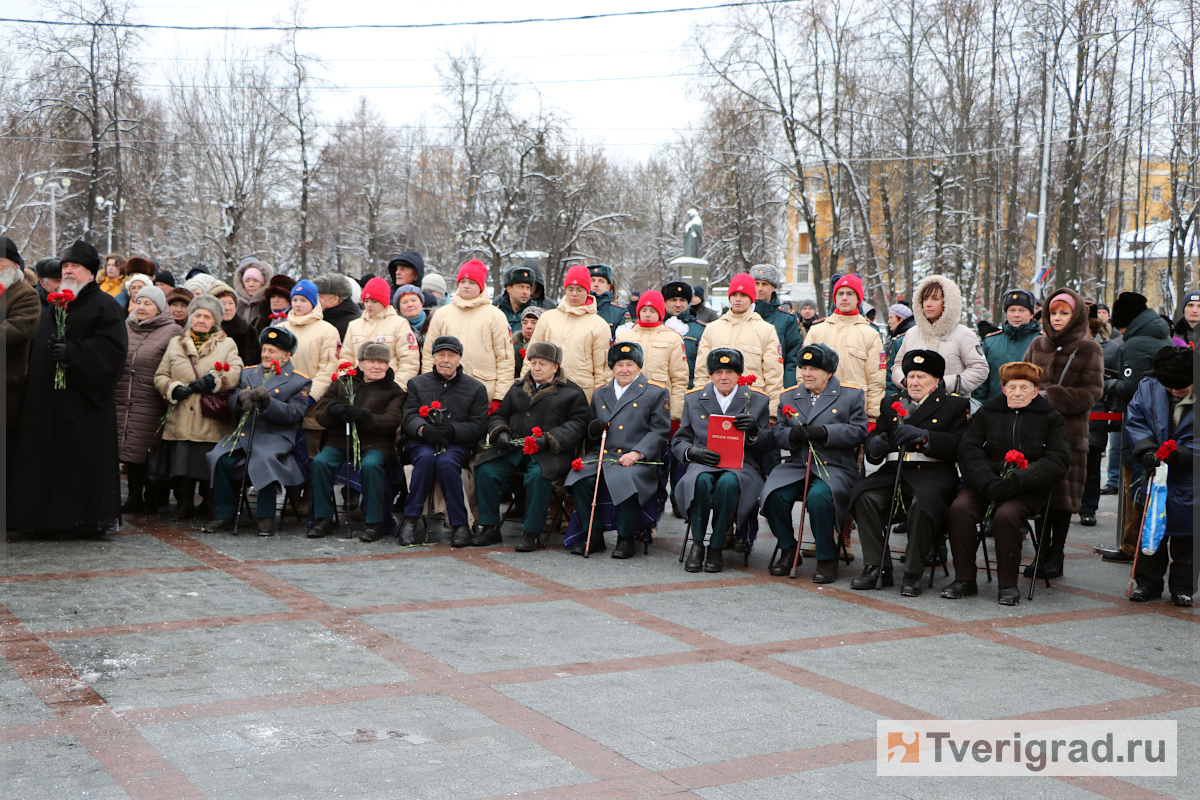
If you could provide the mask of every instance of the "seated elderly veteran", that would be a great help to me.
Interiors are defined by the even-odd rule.
[[[863,390],[842,385],[835,375],[839,355],[828,345],[817,343],[803,347],[798,355],[801,383],[781,394],[779,422],[771,429],[771,446],[790,451],[790,457],[773,469],[762,491],[762,513],[776,538],[781,553],[769,572],[776,576],[789,575],[793,562],[800,563],[792,518],[792,507],[799,500],[804,502],[816,545],[817,566],[813,583],[832,583],[837,577],[837,548],[834,537],[835,524],[838,530],[847,513],[851,488],[860,476],[855,449],[866,439],[868,422]],[[803,496],[806,479],[808,483],[808,497]],[[811,457],[812,475],[807,473]]]
[[[394,354],[393,343],[367,342],[354,354],[357,362],[356,374],[338,378],[317,405],[314,418],[327,429],[325,445],[312,464],[313,499],[316,524],[308,533],[309,538],[321,538],[333,532],[336,526],[334,520],[333,482],[348,459],[348,451],[353,445],[350,425],[358,435],[361,460],[357,467],[363,498],[363,511],[366,528],[359,538],[364,542],[374,542],[383,537],[383,514],[391,512],[391,499],[384,497],[385,464],[395,455],[394,442],[401,422],[406,393],[395,381],[395,374],[389,364]]]
[[[652,383],[641,370],[645,354],[637,342],[616,342],[609,347],[607,359],[613,379],[593,391],[588,429],[588,452],[581,461],[581,468],[572,471],[565,484],[572,492],[578,514],[599,518],[592,514],[592,500],[596,492],[597,473],[607,489],[615,509],[618,539],[612,558],[626,559],[635,555],[634,539],[641,511],[658,489],[657,466],[646,461],[658,461],[665,448],[670,432],[670,392]],[[605,551],[603,531],[592,528],[590,552]],[[588,544],[586,537],[571,551],[582,556]],[[605,448],[601,453],[600,438],[606,431]]]
[[[242,472],[258,492],[256,530],[260,536],[274,535],[277,494],[280,487],[301,485],[305,480],[293,455],[297,432],[309,404],[310,378],[294,370],[291,358],[297,346],[296,336],[284,326],[264,329],[260,337],[262,364],[243,367],[237,388],[229,397],[230,410],[241,416],[238,429],[218,442],[209,453],[208,460],[213,478],[214,522],[209,529],[215,532],[232,530],[240,499],[239,492]]]
[[[694,542],[685,564],[687,572],[720,572],[723,568],[723,548],[728,530],[749,520],[754,515],[764,480],[759,459],[775,447],[769,428],[769,401],[766,395],[748,386],[738,386],[738,379],[744,372],[742,352],[718,346],[706,354],[706,372],[710,381],[686,394],[680,428],[673,441],[672,449],[676,458],[688,466],[675,491],[680,507],[690,515]],[[705,446],[709,443],[709,416],[734,416],[731,426],[744,434],[741,468],[720,468],[721,454]],[[712,535],[708,548],[702,545],[712,515]]]
[[[444,335],[436,337],[431,347],[434,369],[410,379],[397,446],[401,436],[408,436],[408,451],[412,469],[408,495],[399,532],[399,545],[408,546],[416,543],[416,522],[432,493],[435,477],[446,500],[447,520],[451,528],[451,546],[460,548],[471,543],[461,472],[470,459],[472,448],[486,435],[489,402],[484,384],[464,373],[461,364],[463,346],[457,337]]]
[[[900,510],[908,529],[901,594],[912,597],[920,595],[923,558],[944,531],[947,512],[958,488],[959,478],[955,464],[959,440],[970,424],[970,400],[947,392],[940,382],[946,371],[945,359],[934,350],[909,350],[901,361],[907,389],[885,395],[876,429],[867,437],[866,452],[869,462],[884,466],[853,487],[849,501],[857,523],[865,567],[861,575],[852,580],[851,588],[861,590],[893,586],[891,555],[884,550],[884,532],[889,511]]]
[[[942,590],[941,597],[955,599],[978,594],[976,578],[977,525],[992,512],[1000,605],[1018,605],[1021,596],[1016,584],[1024,534],[1020,524],[1045,504],[1055,483],[1066,477],[1070,457],[1064,418],[1038,390],[1043,369],[1029,362],[1009,362],[1000,368],[1001,396],[990,399],[976,412],[959,445],[958,461],[964,482],[950,508],[947,523],[956,579]]]
[[[535,342],[526,349],[525,361],[531,366],[524,378],[512,383],[497,409],[488,419],[489,445],[478,458],[475,468],[475,487],[478,504],[480,529],[470,540],[473,547],[501,544],[500,494],[515,473],[522,473],[525,496],[525,513],[522,534],[515,547],[517,552],[532,552],[538,548],[539,535],[546,521],[552,497],[552,483],[566,476],[583,438],[588,420],[588,401],[581,388],[561,374],[562,349],[552,342]]]

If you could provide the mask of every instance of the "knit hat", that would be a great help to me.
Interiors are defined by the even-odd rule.
[[[219,298],[227,295],[233,297],[236,302],[237,297],[235,289],[222,281],[218,281],[209,286],[206,293],[212,296]]]
[[[210,275],[210,271],[207,265],[200,263],[189,270],[185,277],[185,281],[191,279],[199,274]]]
[[[728,289],[727,295],[731,297],[734,293],[741,293],[746,295],[752,300],[756,299],[757,293],[753,278],[748,273],[740,273],[731,278]]]
[[[155,282],[158,283],[167,285],[173,288],[176,286],[176,281],[172,272],[160,268],[155,275]]]
[[[460,266],[456,278],[456,283],[460,282],[465,279],[471,280],[475,283],[482,289],[486,288],[487,276],[488,268],[483,262],[477,259],[471,259]]]
[[[503,287],[506,288],[513,285],[520,284],[527,284],[532,287],[536,284],[536,279],[532,269],[523,265],[522,266],[512,267],[504,272],[502,278]]]
[[[124,290],[129,291],[133,282],[139,282],[143,284],[143,286],[150,286],[154,285],[154,281],[152,277],[146,274],[140,273],[129,274],[129,275],[124,282]]]
[[[561,365],[563,356],[562,348],[552,342],[546,341],[540,341],[530,345],[526,350],[525,361],[535,358],[540,358],[551,362],[557,365]]]
[[[832,374],[836,372],[839,361],[839,356],[834,350],[824,343],[813,343],[803,347],[799,353],[797,362],[800,367],[809,366],[821,369]]]
[[[596,264],[587,266],[589,277],[600,277],[606,280],[611,286],[614,282],[614,272],[612,267],[604,264]]]
[[[376,277],[368,281],[366,285],[362,290],[362,301],[373,300],[385,306],[389,304],[390,287],[386,280]]]
[[[357,357],[359,361],[368,360],[378,360],[386,363],[390,362],[392,353],[390,347],[386,344],[379,342],[370,341],[363,344],[360,348]]]
[[[851,288],[856,294],[860,305],[863,301],[863,287],[862,280],[857,274],[845,274],[833,285],[831,296],[836,297],[837,290],[844,287]]]
[[[333,295],[343,299],[349,299],[352,295],[352,291],[349,285],[349,280],[343,276],[335,273],[331,273],[320,276],[311,282],[317,287],[318,295],[322,294]]]
[[[1068,293],[1064,292],[1060,292],[1053,295],[1047,304],[1047,308],[1052,310],[1052,306],[1056,303],[1064,303],[1073,313],[1076,306],[1075,299]]]
[[[6,237],[2,237],[4,248],[4,258],[14,262],[21,268],[24,269],[25,265],[20,253],[15,243],[11,238]]]
[[[946,364],[945,360],[937,351],[927,350],[911,350],[906,353],[902,363],[902,370],[905,375],[914,370],[924,372],[941,380],[945,376]]]
[[[1195,352],[1192,348],[1175,346],[1161,348],[1153,359],[1154,374],[1158,381],[1167,389],[1181,390],[1193,385],[1194,381]]]
[[[447,294],[448,290],[447,284],[444,278],[438,274],[434,273],[429,273],[423,279],[421,283],[421,289],[429,291],[436,292],[443,295]]]
[[[532,305],[527,305],[523,310],[519,318],[522,320],[528,317],[532,317],[535,319],[540,319],[540,317],[545,311],[545,309],[541,307]]]
[[[1133,292],[1122,292],[1117,298],[1113,305],[1110,320],[1113,327],[1119,329],[1128,327],[1138,315],[1148,308],[1146,296]]]
[[[698,285],[692,285],[692,294],[693,300],[699,298],[702,302],[706,295],[703,285],[696,284]]]
[[[151,284],[139,290],[138,299],[148,299],[154,302],[160,314],[167,308],[167,302],[166,297],[160,288],[153,284]]]
[[[61,252],[59,257],[60,263],[77,263],[95,274],[99,273],[101,266],[100,258],[97,249],[89,243],[80,239]]]
[[[61,279],[61,263],[60,259],[53,257],[47,257],[37,261],[35,265],[35,273],[39,279]]]
[[[133,256],[125,261],[124,273],[128,276],[132,276],[140,273],[154,278],[158,270],[158,266],[156,262],[144,256]]]
[[[192,318],[196,310],[205,309],[213,316],[216,326],[220,326],[223,319],[224,312],[223,307],[219,299],[210,295],[204,294],[195,296],[190,302],[187,311],[187,327],[191,328]]]
[[[817,307],[815,300],[811,299],[805,299],[800,302],[797,308],[802,309],[806,307],[810,307],[815,310]],[[911,309],[909,314],[911,317]]]
[[[999,372],[1000,381],[1002,385],[1014,380],[1025,380],[1032,383],[1035,387],[1039,385],[1043,372],[1042,368],[1030,362],[1019,361],[1007,363],[1001,366]]]
[[[298,346],[298,340],[292,331],[282,325],[266,327],[260,334],[260,344],[264,345],[269,344],[293,354]]]
[[[778,268],[773,265],[767,264],[759,264],[752,267],[749,271],[749,275],[755,280],[761,280],[766,282],[777,288],[782,285],[784,281],[782,272]]]
[[[639,343],[633,342],[623,341],[613,343],[609,348],[607,358],[608,366],[611,370],[619,360],[632,360],[640,369],[644,363],[644,356],[642,348]]]
[[[243,282],[248,278],[253,278],[264,284],[266,283],[266,278],[262,270],[254,266],[248,266],[242,273],[242,278]]]
[[[415,295],[423,301],[424,297],[422,290],[416,286],[411,284],[404,284],[396,289],[392,297],[392,303],[398,308],[399,301],[402,296],[406,294],[411,294]]]
[[[435,354],[441,350],[452,350],[462,357],[463,351],[463,347],[461,342],[457,337],[450,335],[437,336],[432,345],[431,352]]]
[[[186,289],[179,287],[172,289],[165,299],[168,306],[176,302],[182,302],[188,305],[194,297],[193,293]]]
[[[279,297],[290,300],[291,291],[297,282],[292,278],[285,275],[276,275],[272,277],[263,293],[263,300],[269,300],[273,296]]]
[[[662,294],[656,290],[648,290],[641,295],[636,306],[636,311],[639,318],[642,308],[648,305],[655,309],[658,313],[660,322],[666,319],[665,308],[665,302]]]
[[[564,289],[574,285],[581,287],[589,291],[591,285],[590,280],[591,276],[588,268],[581,265],[576,265],[568,268],[564,276],[563,285]]]
[[[314,308],[318,306],[319,300],[319,291],[315,283],[310,280],[305,279],[296,283],[291,292],[291,297],[301,296],[308,300]]]
[[[908,306],[898,303],[888,307],[888,312],[893,315],[902,320],[913,317],[913,311]]]
[[[680,281],[666,283],[662,288],[662,295],[664,300],[669,299],[681,298],[686,300],[690,305],[693,295],[693,291],[691,286],[684,282]]]
[[[1026,290],[1020,289],[1013,289],[1006,292],[1003,304],[1003,308],[1006,312],[1010,306],[1017,305],[1028,308],[1031,312],[1035,311],[1036,304],[1035,299],[1032,293]]]
[[[730,369],[741,375],[744,370],[744,358],[741,352],[732,348],[724,347],[719,347],[710,351],[707,356],[706,365],[710,376],[720,369]]]

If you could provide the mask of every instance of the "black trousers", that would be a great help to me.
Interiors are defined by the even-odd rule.
[[[1174,594],[1194,595],[1198,591],[1194,581],[1193,564],[1193,536],[1169,536],[1164,538],[1154,555],[1138,554],[1134,574],[1135,581],[1138,586],[1150,589],[1152,593],[1161,594],[1165,574],[1169,591]]]

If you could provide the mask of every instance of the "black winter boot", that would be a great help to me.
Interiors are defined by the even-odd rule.
[[[177,503],[176,512],[173,518],[176,521],[186,521],[193,520],[196,516],[195,495],[196,481],[188,478],[176,478],[175,493]]]
[[[122,514],[142,513],[144,509],[145,480],[147,472],[147,466],[143,464],[125,463],[128,487],[128,493],[127,498],[120,510]]]

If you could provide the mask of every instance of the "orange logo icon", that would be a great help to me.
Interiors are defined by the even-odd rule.
[[[892,732],[888,731],[888,764],[896,761],[903,763],[920,763],[919,732]]]

